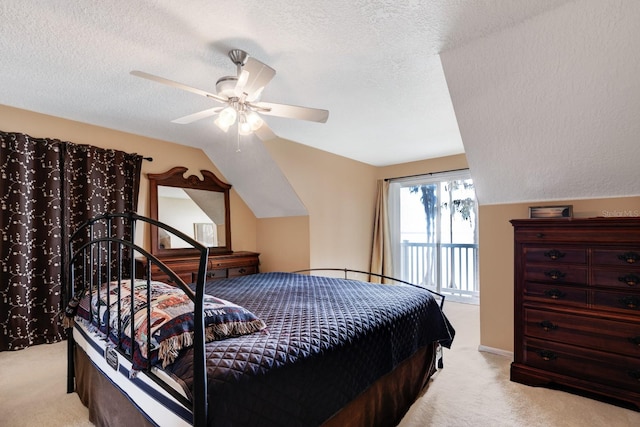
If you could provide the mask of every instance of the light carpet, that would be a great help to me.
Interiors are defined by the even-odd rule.
[[[526,386],[509,381],[510,358],[478,351],[479,341],[479,311],[476,305],[447,302],[444,310],[457,331],[452,349],[444,351],[444,368],[435,375],[424,394],[416,401],[398,427],[452,426],[497,427],[505,426],[550,427],[565,427],[608,426],[615,427],[640,426],[640,413],[560,391]],[[66,394],[66,343],[36,346],[16,352],[0,352],[0,426],[15,427],[56,426],[90,426],[87,409],[82,405],[76,393]]]
[[[444,351],[444,369],[436,373],[422,396],[416,401],[400,424],[400,427],[446,426],[501,427],[523,426],[532,427],[586,427],[594,426],[613,427],[640,426],[640,413],[561,391],[538,387],[531,387],[509,381],[511,358],[485,352],[479,352],[479,307],[474,305],[446,302],[444,310],[456,330],[456,336],[451,349]]]

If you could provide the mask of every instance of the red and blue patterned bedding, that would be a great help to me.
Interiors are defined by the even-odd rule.
[[[425,290],[405,285],[381,285],[342,279],[286,273],[266,273],[209,282],[206,286],[206,293],[232,302],[246,308],[266,323],[269,334],[259,333],[206,343],[209,411],[208,425],[255,425],[306,426],[319,425],[418,349],[436,341],[449,348],[454,336],[454,331],[433,296]],[[179,359],[165,368],[189,392],[193,384],[192,349],[182,350]]]
[[[161,282],[142,280],[135,280],[132,289],[130,280],[123,280],[119,283],[115,281],[103,285],[81,298],[77,307],[77,314],[87,327],[98,330],[103,334],[108,334],[111,342],[122,347],[126,353],[131,354],[131,314],[133,310],[134,348],[132,360],[134,369],[145,369],[150,365],[161,364],[163,367],[173,362],[181,349],[189,347],[193,344],[194,324],[194,304],[186,294],[178,288]],[[263,321],[248,310],[231,302],[205,294],[204,299],[204,312],[205,340],[209,341],[261,331],[266,327]],[[71,304],[67,311],[68,317],[76,314],[75,308]],[[147,310],[147,298],[151,309]]]

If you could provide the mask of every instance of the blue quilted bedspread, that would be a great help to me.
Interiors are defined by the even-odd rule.
[[[312,426],[321,424],[375,381],[423,346],[436,341],[447,347],[451,345],[454,331],[431,294],[424,290],[404,285],[379,285],[343,279],[285,273],[265,273],[209,282],[206,287],[206,293],[234,302],[250,310],[266,323],[268,332],[206,343],[209,396],[209,425]],[[184,350],[180,358],[167,368],[189,390],[192,385],[192,349]]]

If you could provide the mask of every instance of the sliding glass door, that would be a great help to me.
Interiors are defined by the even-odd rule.
[[[468,170],[395,179],[390,182],[389,211],[392,245],[393,267],[394,274],[408,281],[434,290],[449,295],[454,299],[477,302],[479,293],[478,270],[477,206],[474,188]]]

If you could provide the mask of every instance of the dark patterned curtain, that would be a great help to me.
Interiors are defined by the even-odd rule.
[[[65,338],[61,315],[63,296],[64,269],[68,237],[78,225],[98,214],[113,212],[136,211],[142,158],[138,155],[56,140],[32,138],[22,134],[0,132],[0,230],[1,234],[0,265],[0,350],[15,350],[37,344],[56,342]]]

